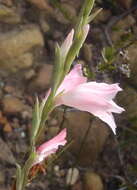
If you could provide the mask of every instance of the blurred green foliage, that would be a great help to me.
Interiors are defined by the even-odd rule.
[[[109,47],[104,47],[101,53],[102,54],[103,62],[99,65],[98,66],[99,71],[113,71],[115,68],[114,64],[113,64],[116,59],[116,49],[113,47],[111,47],[107,46]]]

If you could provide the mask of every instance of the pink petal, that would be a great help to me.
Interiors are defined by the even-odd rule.
[[[114,133],[115,135],[116,133],[116,126],[114,118],[112,114],[113,113],[107,112],[103,112],[98,115],[95,115],[98,117],[103,121],[109,125]]]
[[[106,99],[110,100],[114,98],[119,91],[123,91],[122,90],[119,86],[118,84],[108,84],[104,83],[90,82],[86,82],[88,83],[84,84],[84,88],[88,88],[89,89],[95,94],[98,96],[104,97]],[[82,84],[81,87],[83,87]]]
[[[102,111],[108,109],[109,107],[108,101],[107,101],[103,98],[99,97],[95,94],[91,93],[89,90],[83,89],[83,91],[79,91],[78,86],[77,88],[58,97],[57,98],[56,100],[57,104],[63,104],[72,107],[74,107],[83,111],[87,111],[91,113],[95,114],[95,112]]]
[[[62,146],[66,144],[66,142],[67,142],[65,138],[66,138],[66,129],[63,129],[59,134],[50,140],[46,142],[38,147],[36,152],[37,154],[35,161],[33,164],[34,165],[44,160],[45,158],[54,153],[58,150],[59,146],[61,146],[62,144]]]
[[[109,108],[109,112],[118,113],[119,114],[123,112],[124,110],[125,112],[125,109],[119,106],[113,101],[109,101],[109,105],[110,107]]]
[[[86,82],[87,80],[87,78],[83,76],[82,69],[82,65],[80,64],[75,65],[74,67],[70,72],[65,78],[57,91],[57,95],[58,94],[63,91],[66,92],[70,91],[71,90],[77,86],[78,85]]]
[[[57,149],[53,149],[51,150],[44,153],[46,154],[41,154],[37,155],[35,162],[32,164],[34,165],[43,161],[45,158],[54,153],[58,150]]]
[[[58,148],[59,145],[65,145],[66,143],[66,139],[65,141],[66,135],[66,129],[63,129],[59,134],[50,140],[46,142],[39,147],[38,147],[37,151],[40,155],[42,153],[43,154],[48,151],[53,149]]]
[[[37,155],[35,160],[33,164],[34,165],[43,161],[45,158],[54,153],[58,150],[59,146],[62,146],[66,144],[67,140],[65,139],[67,134],[66,131],[66,129],[63,129],[59,134],[50,140],[46,142],[37,148],[37,152],[36,150]]]
[[[63,104],[69,106],[74,107],[80,110],[89,112],[98,117],[108,124],[112,129],[114,132],[115,124],[114,120],[111,113],[111,112],[120,113],[123,111],[124,111],[124,109],[117,105],[111,100],[116,94],[115,90],[113,91],[110,87],[110,91],[108,87],[109,85],[103,83],[103,86],[101,86],[101,83],[99,83],[100,89],[98,88],[93,88],[93,86],[97,87],[97,83],[86,83],[81,85],[80,85],[68,92],[63,94],[56,99],[58,105],[61,104]],[[111,85],[110,85],[111,87],[113,86]],[[102,87],[102,91],[101,90]]]

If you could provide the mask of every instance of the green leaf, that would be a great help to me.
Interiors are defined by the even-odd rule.
[[[103,47],[102,56],[103,58],[105,63],[112,62],[115,58],[116,49],[112,47],[105,47],[104,49]]]
[[[55,94],[60,82],[60,78],[62,74],[64,68],[64,64],[65,60],[66,57],[62,57],[61,54],[61,49],[59,45],[57,44],[56,43],[55,52],[55,59],[54,64],[53,77],[52,77],[53,79],[51,83],[51,85],[52,93]]]
[[[59,57],[60,57],[60,47],[58,43],[56,43],[55,50],[55,54],[56,58]]]
[[[90,15],[88,19],[88,23],[89,23],[94,20],[97,15],[102,11],[102,8],[99,9],[94,13]]]
[[[34,140],[37,134],[41,120],[40,111],[40,104],[38,98],[39,97],[36,97],[36,101],[34,109],[32,116],[32,125],[31,132],[30,136],[31,144],[34,144]]]

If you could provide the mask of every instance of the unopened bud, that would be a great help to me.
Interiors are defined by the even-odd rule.
[[[61,46],[60,50],[61,48],[61,55],[62,57],[66,57],[67,54],[72,44],[73,40],[74,33],[74,29],[72,29],[71,32],[70,32]]]
[[[90,26],[91,25],[87,24],[83,26],[83,39],[85,40],[88,34],[90,27]]]

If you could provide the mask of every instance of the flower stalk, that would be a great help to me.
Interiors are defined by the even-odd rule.
[[[61,132],[61,137],[60,134],[56,136],[55,139],[51,140],[51,142],[54,144],[51,146],[50,143],[47,142],[44,146],[41,146],[43,149],[42,151],[40,151],[41,149],[39,149],[37,150],[36,145],[37,145],[38,140],[45,129],[45,122],[48,119],[48,117],[52,110],[54,109],[54,103],[55,103],[56,92],[57,93],[59,87],[66,75],[69,72],[71,66],[74,60],[79,53],[79,51],[83,44],[86,38],[89,30],[89,25],[88,25],[89,19],[88,20],[89,17],[94,4],[94,0],[85,0],[84,4],[83,5],[75,28],[75,35],[73,28],[72,31],[69,34],[64,42],[60,48],[57,44],[55,53],[55,66],[54,66],[52,85],[50,90],[48,96],[46,96],[44,100],[43,99],[41,103],[39,102],[38,98],[36,100],[34,112],[33,111],[32,128],[31,128],[31,133],[30,133],[30,145],[28,156],[29,155],[27,161],[25,163],[24,166],[17,165],[17,175],[16,175],[16,190],[24,190],[25,186],[28,184],[29,181],[29,173],[34,164],[36,164],[36,161],[39,162],[40,156],[43,156],[42,158],[45,158],[47,156],[43,155],[43,150],[45,155],[50,155],[50,154],[55,153],[58,148],[59,145],[65,145],[66,141],[65,138],[66,138],[66,131]],[[44,150],[44,148],[43,147],[46,147],[47,149]],[[50,150],[48,149],[50,147],[52,148]],[[49,147],[47,148],[47,145],[49,145]],[[73,38],[73,36],[75,37]],[[62,135],[63,134],[63,136]]]

